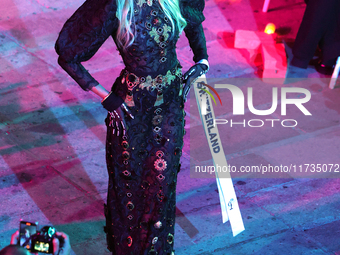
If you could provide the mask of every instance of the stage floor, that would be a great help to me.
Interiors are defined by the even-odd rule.
[[[9,244],[11,234],[18,229],[20,219],[34,222],[38,221],[40,225],[52,224],[59,230],[69,234],[74,255],[108,254],[103,228],[104,224],[103,206],[107,189],[107,175],[105,161],[105,140],[106,132],[104,124],[106,113],[97,97],[82,90],[58,65],[54,45],[61,27],[83,1],[47,0],[3,0],[0,12],[0,202],[0,249]],[[229,222],[222,224],[221,211],[215,178],[193,178],[190,174],[190,163],[198,159],[190,151],[190,140],[194,142],[196,148],[208,146],[200,125],[186,125],[187,131],[177,189],[177,211],[175,241],[176,255],[193,254],[336,254],[340,255],[340,173],[334,172],[333,178],[320,178],[315,175],[303,175],[308,163],[329,167],[339,165],[340,135],[339,121],[340,105],[340,89],[328,90],[327,77],[316,72],[312,65],[305,69],[288,67],[288,77],[302,79],[288,81],[283,85],[276,85],[280,91],[280,86],[295,86],[296,82],[311,93],[311,99],[306,106],[313,116],[306,116],[300,111],[288,111],[287,116],[282,116],[279,111],[263,118],[276,119],[295,119],[299,124],[295,127],[270,127],[268,123],[262,128],[219,126],[225,153],[229,164],[238,167],[243,166],[278,165],[303,167],[303,174],[289,173],[281,175],[237,175],[233,180],[245,228],[241,234],[233,237]],[[278,29],[278,41],[286,41],[288,54],[298,30],[305,7],[303,0],[272,0],[267,13],[261,13],[263,1],[253,0],[207,0],[204,13],[207,19],[203,24],[206,35],[210,66],[207,80],[228,82],[232,79],[243,79],[247,82],[261,80],[263,65],[260,58],[252,59],[247,49],[234,49],[235,31],[239,29],[258,31],[263,31],[267,23],[274,22]],[[84,65],[104,87],[109,88],[124,66],[113,42],[110,38],[92,59]],[[192,53],[183,34],[178,44],[177,52],[184,71],[192,65]],[[264,93],[257,105],[270,108],[272,85],[253,89]],[[185,105],[188,123],[191,110],[196,104],[192,98]],[[230,109],[218,115],[224,119],[233,117]],[[246,111],[246,120],[260,118]],[[210,154],[204,163],[212,163]]]

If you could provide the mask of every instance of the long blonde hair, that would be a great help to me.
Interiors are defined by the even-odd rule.
[[[133,8],[134,4],[134,0],[117,0],[117,11],[116,15],[120,22],[117,33],[116,37],[117,41],[124,49],[132,44],[134,40],[134,35],[131,29],[131,23],[133,22],[134,14],[133,16],[134,11]],[[166,16],[168,17],[171,23],[172,27],[172,33],[176,32],[175,31],[175,24],[176,22],[176,27],[180,33],[182,32],[187,23],[186,22],[181,13],[178,0],[153,0],[155,1],[159,1],[159,3]],[[138,1],[144,1],[140,0]]]

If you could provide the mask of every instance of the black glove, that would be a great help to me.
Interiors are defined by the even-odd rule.
[[[119,106],[121,106],[124,101],[121,97],[117,95],[113,92],[111,91],[107,97],[101,102],[104,108],[108,111],[112,111],[116,110]]]
[[[184,83],[183,92],[183,96],[185,101],[187,100],[187,96],[189,92],[191,86],[198,78],[200,76],[204,74],[208,71],[208,67],[206,64],[198,63],[194,65],[183,75],[183,85]]]
[[[109,125],[113,128],[112,132],[118,136],[121,134],[124,136],[126,135],[126,129],[125,116],[124,111],[130,118],[134,119],[134,117],[121,98],[112,92],[110,92],[109,96],[105,98],[102,102],[103,107],[109,112],[110,116],[110,120]],[[116,103],[120,103],[118,102],[122,102],[118,108]]]

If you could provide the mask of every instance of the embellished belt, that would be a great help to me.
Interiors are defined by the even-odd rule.
[[[160,74],[153,78],[149,75],[145,77],[143,76],[138,76],[130,72],[125,69],[123,69],[121,73],[122,79],[122,83],[126,82],[128,91],[125,100],[126,105],[130,106],[130,107],[134,106],[133,95],[133,89],[137,86],[141,89],[145,88],[149,91],[157,90],[157,98],[154,106],[157,106],[163,103],[163,89],[172,83],[177,77],[180,78],[182,77],[181,67],[178,65],[172,69],[167,71],[165,75]],[[179,96],[182,92],[181,88]]]

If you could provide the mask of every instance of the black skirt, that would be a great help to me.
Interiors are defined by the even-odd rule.
[[[135,89],[133,95],[135,106],[129,107],[135,119],[125,117],[127,128],[126,136],[113,134],[113,130],[110,124],[110,114],[106,120],[107,130],[106,153],[107,166],[109,177],[107,204],[105,208],[108,248],[116,255],[129,254],[133,255],[152,254],[173,254],[177,176],[180,169],[180,157],[182,153],[185,119],[183,97],[180,93],[180,78],[176,77],[169,86],[162,89],[163,97],[163,103],[157,106],[153,106],[157,96],[157,90]],[[119,76],[114,84],[113,91],[118,95],[126,92],[126,85]]]

